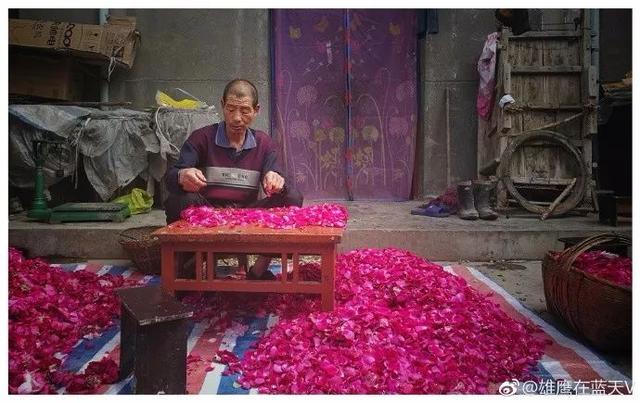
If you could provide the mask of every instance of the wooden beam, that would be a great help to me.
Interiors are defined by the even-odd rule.
[[[547,103],[533,104],[526,103],[524,104],[519,104],[509,104],[505,106],[504,111],[511,113],[520,113],[528,110],[551,111],[561,110],[572,111],[581,111],[585,108],[583,105],[573,104],[575,105],[567,104],[564,105],[560,104]]]
[[[513,66],[510,71],[514,74],[567,74],[582,73],[584,67],[580,66]]]
[[[504,63],[503,82],[504,94],[511,94],[512,89],[511,80],[511,65],[508,63]],[[512,129],[512,119],[510,114],[502,114],[503,120],[503,127],[502,132],[506,132]]]
[[[562,201],[568,195],[575,185],[577,178],[573,178],[567,187],[563,191],[551,204],[547,209],[540,217],[541,220],[545,220],[555,209]]]
[[[565,38],[569,39],[574,38],[580,38],[582,34],[576,31],[530,31],[523,34],[516,36],[515,35],[508,37],[512,40],[521,40],[534,39],[541,38],[539,39],[558,38]]]
[[[554,178],[537,178],[529,177],[531,178],[523,177],[512,177],[513,184],[529,184],[534,185],[538,184],[543,185],[561,185],[565,186],[569,184],[576,179]]]

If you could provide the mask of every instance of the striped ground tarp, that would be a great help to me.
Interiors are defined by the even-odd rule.
[[[510,316],[519,320],[529,319],[540,326],[553,342],[546,350],[535,371],[541,379],[536,390],[522,390],[523,384],[519,384],[516,393],[559,394],[558,387],[564,387],[567,392],[578,384],[588,385],[589,389],[581,389],[585,394],[591,392],[598,381],[611,382],[620,382],[620,392],[628,392],[631,380],[613,368],[588,348],[562,333],[530,311],[498,285],[473,268],[462,266],[448,266],[444,269],[463,278],[472,286],[484,294],[492,293],[491,297]],[[189,365],[187,376],[187,390],[189,394],[256,394],[256,389],[245,390],[236,383],[238,375],[223,375],[226,366],[212,361],[218,349],[231,351],[241,359],[248,349],[277,322],[278,318],[272,315],[258,316],[250,311],[233,318],[230,326],[223,330],[216,326],[217,318],[207,318],[190,324],[190,332],[188,340],[188,354],[198,355],[202,359]],[[118,362],[120,341],[118,321],[99,336],[91,340],[81,339],[63,362],[62,369],[67,371],[82,372],[89,362],[102,359],[106,354]],[[106,273],[128,277],[142,284],[151,285],[159,284],[159,276],[146,276],[123,266],[84,264],[56,265],[66,270],[87,270],[101,275]],[[131,377],[114,384],[101,386],[95,393],[102,394],[131,394]],[[277,272],[281,268],[272,266],[272,271]],[[498,393],[498,384],[491,391]],[[66,392],[62,388],[59,393]],[[549,387],[556,389],[542,389]]]

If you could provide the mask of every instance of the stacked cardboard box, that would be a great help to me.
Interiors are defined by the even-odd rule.
[[[81,101],[83,97],[84,73],[80,64],[77,60],[69,56],[56,56],[31,53],[14,53],[10,54],[9,65],[9,93],[18,95],[67,101]]]
[[[100,63],[108,63],[112,61],[127,68],[132,67],[139,38],[139,34],[136,28],[136,22],[134,17],[111,17],[105,25],[78,24],[69,22],[60,22],[10,19],[9,28],[9,45],[65,52]]]
[[[132,67],[139,38],[134,17],[110,17],[107,24],[101,25],[80,24],[69,22],[62,22],[10,19],[9,23],[10,65],[10,74],[9,93],[68,101],[81,101],[84,76],[80,62],[128,68]],[[32,51],[29,55],[26,50]]]

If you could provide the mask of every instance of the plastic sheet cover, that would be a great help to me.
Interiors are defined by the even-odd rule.
[[[9,109],[10,119],[10,141],[9,181],[11,185],[23,188],[33,187],[33,180],[35,164],[32,139],[43,139],[61,141],[63,145],[47,147],[44,166],[45,186],[50,186],[63,178],[74,174],[82,157],[86,176],[101,199],[108,201],[118,189],[125,186],[138,177],[160,181],[166,172],[168,159],[171,163],[176,160],[181,146],[193,130],[218,121],[219,117],[213,107],[193,110],[182,110],[164,107],[150,111],[139,111],[127,109],[104,111],[98,109],[73,106],[43,105],[10,105]],[[62,177],[56,177],[55,171],[61,169],[65,172]]]

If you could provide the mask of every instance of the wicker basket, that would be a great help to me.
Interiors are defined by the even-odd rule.
[[[622,351],[630,351],[631,347],[632,311],[632,295],[631,288],[621,286],[586,273],[574,267],[573,263],[580,254],[599,244],[610,241],[618,241],[630,246],[631,240],[626,237],[614,234],[603,234],[590,237],[563,251],[559,256],[555,257],[547,252],[542,265],[543,280],[547,307],[551,313],[563,319],[571,329],[597,348],[605,352]]]
[[[161,268],[161,262],[160,243],[157,237],[150,235],[161,226],[146,226],[127,229],[120,233],[119,243],[127,253],[137,269],[145,274],[160,274]]]

